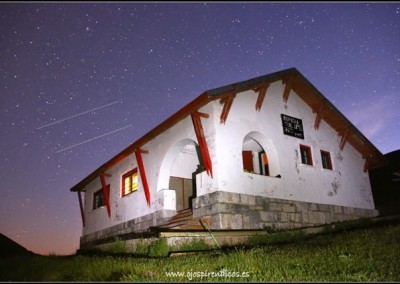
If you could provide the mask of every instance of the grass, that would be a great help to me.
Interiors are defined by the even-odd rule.
[[[120,238],[116,237],[115,240],[115,241],[112,246],[110,252],[115,254],[119,254],[126,253],[127,251],[125,244]]]
[[[207,245],[204,241],[205,240],[197,240],[192,242],[183,244],[177,247],[171,248],[170,252],[171,251],[204,251],[211,250],[211,246]]]
[[[152,257],[161,257],[168,256],[169,252],[169,247],[166,240],[164,239],[159,239],[159,240],[155,242],[150,246],[149,251],[149,256]]]
[[[149,254],[152,250],[153,257],[127,256],[113,254],[105,255],[47,256],[11,257],[0,259],[0,281],[77,281],[81,282],[106,281],[147,282],[273,282],[400,282],[400,225],[387,225],[334,232],[306,238],[290,236],[294,242],[276,243],[265,243],[249,249],[239,248],[218,253],[212,252],[172,257],[154,257],[158,255],[164,256],[166,248],[165,243],[160,242],[149,248]],[[120,249],[118,240],[116,250]]]

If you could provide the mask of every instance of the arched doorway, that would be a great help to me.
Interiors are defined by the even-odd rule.
[[[185,139],[178,142],[170,148],[165,156],[161,167],[159,181],[159,188],[163,189],[167,188],[176,192],[176,210],[179,211],[191,208],[192,206],[192,201],[196,196],[196,175],[204,170],[204,168],[199,150],[198,144],[194,141],[190,139]]]

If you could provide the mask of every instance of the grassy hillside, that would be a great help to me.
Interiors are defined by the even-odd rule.
[[[16,256],[5,259],[0,259],[0,281],[116,281],[139,282],[187,282],[191,281],[212,282],[320,282],[324,281],[335,282],[347,281],[358,282],[400,282],[400,225],[396,224],[386,225],[336,233],[330,233],[316,236],[305,239],[300,237],[291,243],[271,244],[245,249],[241,248],[217,253],[213,252],[171,257],[152,258],[105,255],[79,255],[67,257],[53,256],[40,256],[20,257]]]

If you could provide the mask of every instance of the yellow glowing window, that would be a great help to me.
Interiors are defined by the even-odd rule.
[[[135,169],[123,175],[122,180],[122,196],[124,196],[129,194],[135,191],[137,191],[138,187],[138,175],[137,168],[135,168]]]

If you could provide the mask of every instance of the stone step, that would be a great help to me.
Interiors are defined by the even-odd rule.
[[[154,227],[150,227],[150,231],[154,232],[163,231],[171,231],[190,230],[203,231],[205,230],[203,226],[199,223],[178,222],[177,222],[176,223],[168,224]]]
[[[170,219],[165,223],[167,224],[171,224],[177,222],[183,221],[187,221],[194,220],[192,215],[188,216],[186,216],[178,218]]]
[[[204,228],[202,226],[198,225],[181,225],[171,228],[164,228],[171,231],[175,230],[184,231],[204,231]]]
[[[171,227],[173,226],[186,224],[191,225],[201,225],[199,221],[194,219],[190,219],[192,220],[179,220],[174,222],[168,223],[161,225],[161,227]]]
[[[170,220],[175,220],[187,217],[191,218],[189,217],[193,216],[193,214],[191,210],[192,209],[186,209],[188,210],[184,210],[179,212],[175,215],[170,218]]]
[[[193,218],[193,213],[191,209],[186,209],[179,212],[168,220],[165,224],[158,226],[149,228],[152,231],[173,230],[199,230],[203,231],[205,227],[203,227],[198,219]]]

